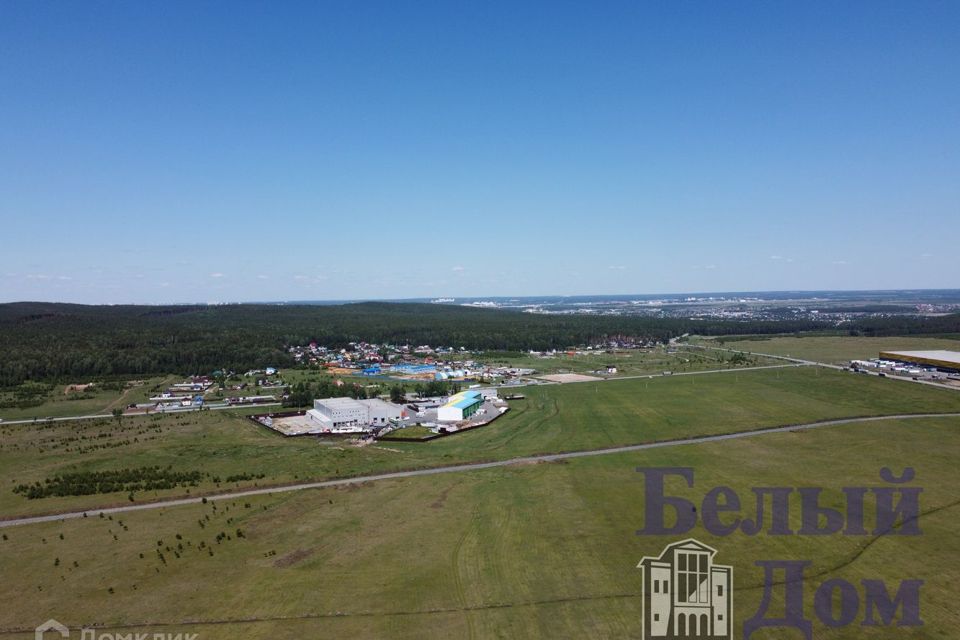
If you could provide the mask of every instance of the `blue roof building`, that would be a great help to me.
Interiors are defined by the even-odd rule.
[[[475,414],[483,405],[484,399],[481,393],[475,390],[468,390],[456,394],[450,397],[447,403],[438,409],[438,420],[443,421],[452,422],[461,421]]]

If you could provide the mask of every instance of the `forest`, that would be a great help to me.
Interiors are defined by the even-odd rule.
[[[689,332],[704,335],[762,334],[828,331],[867,335],[960,333],[960,314],[926,318],[902,316],[863,319],[839,326],[821,321],[733,321],[604,316],[555,316],[434,304],[370,302],[338,305],[275,305],[257,304],[147,306],[97,306],[28,302],[0,304],[0,387],[9,388],[26,381],[73,381],[90,377],[105,379],[166,373],[203,374],[219,369],[244,370],[268,366],[291,367],[294,363],[286,348],[314,341],[330,347],[342,347],[353,341],[402,344],[462,347],[473,350],[520,351],[571,347],[622,337],[663,341]]]

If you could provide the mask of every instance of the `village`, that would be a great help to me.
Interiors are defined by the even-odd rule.
[[[405,381],[454,380],[475,379],[490,383],[509,382],[535,373],[535,369],[483,364],[475,359],[475,354],[463,348],[399,345],[352,342],[346,348],[332,349],[313,342],[305,346],[291,346],[288,350],[298,364],[323,368],[333,375],[359,375],[371,377],[382,376]]]
[[[303,411],[260,414],[250,418],[284,435],[356,435],[363,439],[397,439],[408,434],[418,434],[420,439],[443,436],[487,425],[510,409],[507,400],[523,399],[523,395],[510,391],[510,387],[602,379],[619,373],[616,364],[603,364],[603,356],[609,356],[614,350],[629,351],[651,348],[655,345],[631,339],[562,350],[532,351],[520,355],[524,361],[534,362],[565,358],[598,357],[590,376],[566,372],[540,376],[538,370],[532,367],[484,362],[484,355],[461,348],[380,344],[356,342],[340,349],[331,349],[313,342],[308,345],[290,347],[289,352],[301,367],[324,370],[334,377],[337,385],[346,384],[345,377],[354,379],[349,384],[358,385],[357,379],[382,380],[405,384],[403,393],[391,393],[388,401],[383,397],[334,397],[313,399],[313,408]],[[414,391],[405,390],[414,385]]]
[[[325,413],[323,407],[313,407],[309,422],[280,419],[272,428],[287,434],[324,433],[367,433],[398,425],[417,417],[416,424],[439,430],[444,417],[436,412],[452,396],[480,389],[485,402],[495,401],[498,389],[542,384],[584,381],[620,375],[616,357],[638,358],[658,347],[657,343],[625,338],[592,345],[512,354],[489,354],[446,346],[381,344],[358,341],[337,349],[313,342],[286,348],[295,366],[281,373],[278,366],[240,372],[218,370],[206,375],[198,375],[155,389],[150,397],[126,406],[125,413],[147,413],[254,406],[281,406],[285,409],[301,409],[310,404],[334,399],[342,400],[340,410],[355,417],[344,421],[333,420],[333,402]],[[303,396],[310,380],[323,382],[329,397]],[[405,411],[385,411],[382,398],[389,398],[395,406],[410,401]],[[478,408],[477,416],[491,416],[497,407]],[[677,351],[669,344],[663,352],[669,356]],[[576,370],[562,368],[568,363],[579,363]],[[478,422],[471,409],[465,417]],[[365,410],[347,401],[369,405]],[[403,397],[397,397],[396,387],[402,391]],[[443,432],[456,430],[446,425]],[[329,424],[321,415],[331,418]]]
[[[437,434],[450,433],[488,423],[506,411],[507,406],[494,387],[536,383],[530,376],[537,372],[532,368],[487,365],[479,361],[470,352],[445,347],[380,345],[357,341],[339,350],[315,344],[288,348],[297,366],[282,373],[277,366],[239,372],[219,370],[206,375],[197,375],[157,388],[143,401],[126,405],[123,414],[160,413],[260,406],[273,412],[251,415],[255,421],[284,435],[357,435],[366,437],[381,436],[410,427],[423,427]],[[312,408],[293,410],[303,406],[305,400],[293,397],[292,391],[319,375],[331,391],[331,397],[311,398]],[[403,390],[401,395],[383,394],[385,383]],[[492,385],[481,389],[481,384]]]

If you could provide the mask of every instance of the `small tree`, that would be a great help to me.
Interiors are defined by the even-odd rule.
[[[112,414],[118,425],[121,423],[123,415],[123,410],[120,408],[115,408],[112,410]]]

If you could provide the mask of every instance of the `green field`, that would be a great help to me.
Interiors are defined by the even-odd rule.
[[[397,438],[413,440],[421,440],[436,435],[430,428],[419,425],[414,425],[412,426],[406,427],[393,431],[388,434],[390,438]]]
[[[0,426],[0,515],[6,516],[130,503],[128,492],[31,500],[13,493],[14,486],[42,481],[59,473],[101,471],[156,466],[210,474],[189,492],[216,492],[240,487],[359,475],[380,471],[438,466],[455,462],[504,459],[530,454],[599,448],[815,421],[829,418],[907,413],[960,411],[960,393],[913,384],[808,367],[529,387],[524,390],[527,400],[512,403],[512,410],[489,426],[427,443],[390,442],[358,448],[341,441],[326,445],[311,437],[286,438],[231,412],[213,411],[110,420]],[[186,494],[187,488],[134,492],[134,502]],[[263,474],[263,479],[226,482],[228,475]]]
[[[143,379],[127,383],[127,388],[121,391],[98,389],[91,391],[76,393],[66,393],[67,385],[53,385],[49,391],[43,395],[43,404],[35,407],[18,408],[14,407],[0,408],[0,420],[17,420],[52,417],[65,417],[108,413],[115,408],[123,408],[130,404],[146,402],[149,397],[163,391],[171,383],[180,379],[172,376]],[[0,392],[0,400],[14,398],[13,391]]]
[[[960,351],[960,340],[944,338],[920,337],[885,337],[821,336],[812,335],[797,337],[754,337],[739,340],[735,337],[703,339],[697,341],[703,344],[712,344],[726,348],[775,355],[792,357],[834,364],[844,364],[853,359],[876,358],[880,351],[895,350],[947,350]]]
[[[602,350],[578,352],[574,355],[568,355],[564,352],[548,356],[539,356],[522,353],[481,355],[468,357],[477,359],[488,365],[536,369],[538,374],[568,373],[594,374],[605,371],[607,365],[617,366],[617,373],[610,377],[618,377],[653,374],[659,374],[665,371],[682,372],[721,369],[772,364],[777,364],[776,360],[757,356],[744,361],[732,360],[732,354],[706,351],[694,352],[661,345],[644,349],[606,351]]]
[[[806,605],[810,617],[812,590],[827,578],[840,577],[858,586],[861,579],[922,579],[922,628],[861,628],[862,610],[853,626],[832,630],[816,625],[814,638],[952,638],[960,624],[960,613],[954,603],[960,572],[955,539],[960,419],[868,423],[637,452],[390,481],[256,498],[2,529],[7,539],[0,541],[0,629],[24,631],[5,636],[31,638],[33,626],[52,616],[71,626],[103,624],[102,632],[199,633],[201,638],[395,637],[400,638],[639,637],[640,577],[636,562],[676,540],[634,535],[643,525],[643,487],[636,466],[693,466],[697,475],[694,489],[671,485],[671,492],[698,501],[711,486],[730,485],[743,497],[755,486],[825,486],[822,504],[838,507],[844,486],[878,486],[878,469],[914,466],[922,493],[922,537],[814,536],[712,536],[698,527],[690,535],[718,549],[717,562],[734,565],[735,617],[740,623],[758,609],[762,575],[753,563],[760,559],[811,559]],[[801,636],[776,629],[754,634],[753,639],[796,638]],[[800,509],[791,509],[795,529]]]
[[[680,349],[659,346],[646,349],[585,352],[580,355],[569,356],[563,353],[546,358],[522,353],[464,356],[478,359],[486,364],[536,369],[538,374],[569,373],[594,374],[613,364],[618,370],[611,378],[658,374],[665,371],[684,372],[738,368],[776,364],[780,361],[757,355],[735,360],[735,355],[719,351]],[[787,337],[738,339],[695,339],[694,343],[723,345],[729,348],[814,359],[825,362],[843,362],[853,358],[875,357],[882,349],[960,349],[960,341],[935,338],[866,338],[813,336],[800,338]],[[24,408],[0,408],[0,420],[37,419],[106,413],[133,403],[142,402],[166,389],[168,385],[181,380],[177,375],[144,379],[122,392],[102,390],[81,394],[66,394],[64,384],[54,386],[45,396],[43,405]],[[240,374],[227,379],[225,389],[212,389],[206,396],[208,401],[215,402],[230,397],[273,394],[279,398],[284,390],[255,387],[255,380],[264,376],[247,376]],[[283,370],[278,378],[292,385],[301,382],[318,382],[329,377],[325,371],[292,368]],[[399,381],[389,378],[355,376],[344,379],[365,386],[371,394],[384,394]],[[13,398],[13,391],[0,393],[0,400]],[[242,382],[249,386],[241,390],[229,389]],[[409,390],[414,388],[415,381],[401,382]]]

